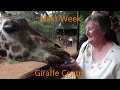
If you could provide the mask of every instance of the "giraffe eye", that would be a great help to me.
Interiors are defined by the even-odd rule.
[[[17,28],[11,25],[5,25],[3,28],[4,31],[10,34],[11,33],[12,33],[18,30]]]

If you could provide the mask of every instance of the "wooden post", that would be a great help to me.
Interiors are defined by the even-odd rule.
[[[80,22],[78,20],[77,22],[77,52],[79,49],[79,26]],[[80,11],[77,11],[77,17],[80,17]]]

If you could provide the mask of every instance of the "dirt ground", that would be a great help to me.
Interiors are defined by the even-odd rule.
[[[77,48],[77,44],[75,43],[74,42],[71,48],[70,46],[66,48],[64,45],[64,50],[71,54],[75,52],[76,52]]]
[[[0,62],[0,79],[17,79],[22,75],[32,70],[36,69],[45,65],[47,64],[39,62],[32,61],[19,63],[10,63],[7,61],[3,61],[5,62]],[[76,43],[74,43],[72,47],[65,48],[64,46],[64,50],[71,54],[72,52],[73,54],[76,50]]]
[[[31,61],[27,62],[17,63],[12,64],[7,61],[3,61],[5,62],[1,62],[0,65],[0,79],[17,79],[22,75],[34,69],[36,69],[40,67],[41,65],[41,67],[47,64],[39,62]]]

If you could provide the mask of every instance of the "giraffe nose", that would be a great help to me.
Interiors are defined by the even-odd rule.
[[[17,28],[16,28],[11,25],[5,25],[4,27],[3,25],[3,30],[7,33],[9,34],[14,32],[17,31]]]

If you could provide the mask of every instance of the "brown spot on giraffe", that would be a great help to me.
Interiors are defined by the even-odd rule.
[[[20,52],[22,51],[20,50],[22,50],[20,46],[13,46],[11,47],[13,52],[13,53]]]
[[[8,43],[4,43],[6,44],[4,45],[6,50],[9,50],[9,44]]]
[[[0,52],[0,58],[5,57],[7,56],[7,52],[6,51],[1,49]]]

